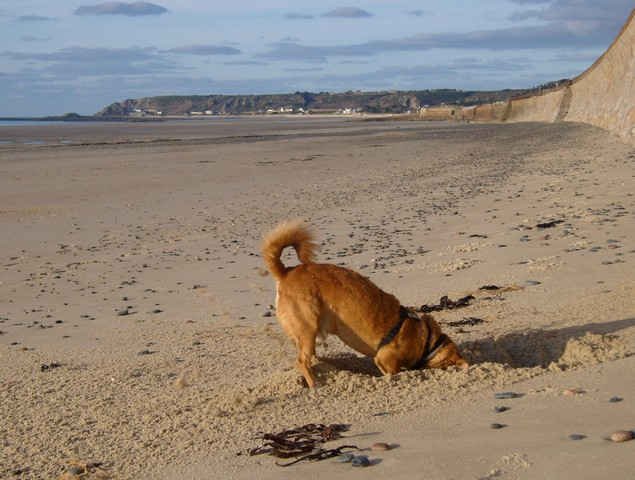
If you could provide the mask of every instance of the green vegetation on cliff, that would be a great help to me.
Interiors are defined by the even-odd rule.
[[[449,89],[371,92],[351,91],[339,93],[322,92],[318,93],[306,92],[298,92],[287,94],[253,95],[221,95],[161,96],[131,99],[111,104],[96,114],[101,117],[149,115],[245,114],[249,113],[334,112],[340,110],[374,113],[402,113],[416,110],[423,106],[430,106],[444,104],[473,105],[506,100],[512,96],[525,93],[530,90],[469,91]]]

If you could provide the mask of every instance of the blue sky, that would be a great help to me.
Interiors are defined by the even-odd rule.
[[[576,75],[589,66],[610,44],[634,6],[633,0],[441,0],[293,1],[273,0],[228,2],[184,0],[160,0],[149,2],[104,2],[88,0],[2,0],[0,12],[0,116],[42,115],[72,112],[90,114],[115,101],[143,96],[178,94],[285,93],[299,90],[324,91],[448,88],[469,89],[521,88]]]

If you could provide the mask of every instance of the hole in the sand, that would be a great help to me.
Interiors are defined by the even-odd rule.
[[[635,326],[635,317],[603,323],[594,323],[551,330],[533,330],[512,333],[496,338],[488,338],[464,343],[459,347],[471,364],[490,362],[506,364],[515,368],[548,367],[553,364],[565,368],[586,363],[592,363],[626,357],[633,354],[615,333],[628,328]]]
[[[326,374],[336,371],[342,371],[375,377],[380,377],[381,373],[373,361],[371,357],[363,357],[348,352],[344,353],[332,354],[327,357],[319,356],[319,362],[315,367],[317,375]]]
[[[320,357],[319,362],[315,367],[318,374],[323,372],[327,373],[334,370],[341,371],[347,371],[353,373],[379,377],[381,373],[376,366],[372,358],[359,356],[352,353],[341,353],[331,355],[327,357]]]
[[[459,349],[470,364],[477,367],[481,364],[491,363],[503,365],[513,368],[541,368],[563,370],[574,367],[621,359],[635,354],[634,350],[625,339],[629,337],[621,335],[622,331],[635,327],[635,317],[602,323],[593,323],[550,330],[529,330],[510,333],[497,338],[485,338],[460,344]],[[382,377],[372,358],[359,355],[352,352],[331,352],[325,355],[320,355],[314,369],[319,384],[342,383],[369,380]],[[426,370],[424,371],[436,375],[438,371]],[[406,378],[414,372],[404,372]],[[290,369],[291,375],[295,375],[295,369]],[[394,375],[393,379],[397,380],[401,375]],[[286,376],[283,384],[289,380]]]

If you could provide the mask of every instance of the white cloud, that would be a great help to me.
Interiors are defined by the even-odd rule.
[[[93,5],[86,5],[78,7],[75,11],[75,15],[117,15],[134,16],[159,15],[167,12],[168,10],[162,6],[146,2],[134,2],[130,3],[111,1]]]
[[[356,7],[339,7],[323,14],[322,17],[337,18],[367,18],[373,16],[370,12]]]

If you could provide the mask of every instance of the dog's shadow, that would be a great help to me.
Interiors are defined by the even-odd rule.
[[[536,329],[509,333],[497,338],[490,337],[473,341],[464,342],[459,345],[459,349],[464,355],[470,364],[475,365],[488,362],[506,364],[513,368],[548,367],[551,363],[560,361],[570,340],[580,339],[589,333],[603,335],[610,335],[635,326],[635,317],[602,323],[592,323],[549,330]],[[371,358],[359,356],[353,353],[346,352],[320,357],[320,363],[316,368],[328,370],[348,371],[352,373],[378,377],[382,375]]]

